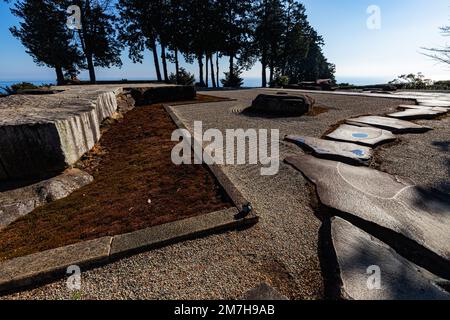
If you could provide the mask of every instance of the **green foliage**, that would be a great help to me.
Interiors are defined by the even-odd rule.
[[[270,87],[281,88],[288,85],[290,82],[290,78],[287,76],[280,75],[276,75],[276,76],[270,84]]]
[[[10,86],[0,88],[3,89],[6,93],[7,95],[11,95],[16,94],[20,91],[23,90],[38,89],[39,87],[27,82],[20,82],[22,83],[17,83]]]
[[[396,79],[392,81],[388,83],[394,85],[399,89],[426,89],[432,85],[432,81],[430,79],[426,79],[424,75],[423,74],[419,72],[418,74],[413,74],[401,75]]]
[[[243,84],[244,81],[240,76],[242,72],[240,69],[235,66],[232,73],[228,72],[225,72],[225,79],[222,79],[221,82],[224,87],[233,88],[240,88]]]
[[[65,25],[66,21],[66,14],[65,9],[60,8],[52,1],[44,1],[24,0],[15,2],[11,12],[20,19],[20,24],[10,28],[12,35],[19,39],[33,59],[37,65],[45,65],[56,70],[59,85],[63,80],[63,69],[69,69],[81,64],[82,60],[81,54],[74,42],[73,34],[68,31]]]
[[[177,74],[175,73],[171,73],[169,77],[169,82],[174,84],[185,85],[193,85],[195,82],[195,78],[193,74],[189,73],[186,69],[182,68],[180,68],[178,74],[178,80],[177,78]]]

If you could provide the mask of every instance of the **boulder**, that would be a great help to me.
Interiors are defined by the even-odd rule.
[[[314,103],[314,99],[306,95],[276,95],[260,94],[252,103],[252,109],[257,112],[274,115],[281,116],[300,116],[312,110]]]
[[[148,105],[156,103],[177,101],[186,100],[193,100],[196,96],[196,90],[194,86],[177,86],[159,86],[147,88],[135,88],[129,89],[131,95],[136,102],[136,105]]]

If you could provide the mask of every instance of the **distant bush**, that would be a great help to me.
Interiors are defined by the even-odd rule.
[[[424,75],[423,74],[419,72],[420,73],[416,74],[401,75],[396,79],[390,82],[389,83],[389,84],[394,85],[399,89],[426,89],[432,85],[432,81],[430,79],[426,79]]]
[[[270,87],[280,88],[288,85],[290,81],[290,79],[288,76],[278,75],[269,83]]]
[[[26,82],[22,82],[20,83],[14,84],[10,86],[4,87],[1,88],[6,92],[7,95],[11,95],[16,94],[20,91],[23,90],[37,89],[40,88],[36,86],[31,83]]]
[[[182,68],[180,68],[178,74],[178,82],[176,73],[171,73],[169,77],[169,82],[173,84],[186,85],[193,85],[195,82],[195,78],[193,74],[189,73],[186,69]]]
[[[450,80],[445,80],[443,81],[437,81],[433,83],[432,88],[434,90],[450,90]]]
[[[231,76],[229,72],[225,72],[225,79],[222,79],[221,82],[223,86],[224,87],[235,88],[239,88],[243,85],[244,81],[240,76],[242,72],[241,70],[240,70],[236,67],[234,67],[233,73]]]

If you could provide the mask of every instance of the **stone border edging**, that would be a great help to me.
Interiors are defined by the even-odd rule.
[[[155,226],[124,234],[103,237],[66,246],[48,250],[9,260],[0,263],[0,293],[4,294],[13,292],[19,289],[38,285],[64,276],[68,267],[75,264],[81,268],[89,269],[106,264],[135,253],[199,237],[234,228],[244,227],[256,223],[258,219],[256,215],[239,218],[239,210],[233,207],[227,209]]]

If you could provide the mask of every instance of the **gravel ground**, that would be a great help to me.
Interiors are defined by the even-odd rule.
[[[234,231],[185,242],[133,256],[82,274],[82,290],[76,294],[67,290],[65,279],[31,290],[4,297],[11,299],[70,299],[76,297],[88,299],[233,299],[241,297],[246,291],[263,281],[267,282],[291,299],[319,299],[324,297],[324,287],[318,251],[318,233],[320,222],[311,207],[309,189],[302,175],[289,166],[282,163],[278,174],[270,177],[260,176],[260,166],[224,166],[225,172],[241,191],[252,203],[261,217],[258,224],[246,230]],[[320,105],[331,108],[329,112],[313,117],[274,119],[248,117],[235,112],[248,106],[258,93],[264,90],[249,90],[209,92],[208,94],[233,98],[237,101],[175,107],[176,111],[188,127],[192,127],[193,120],[202,120],[204,129],[249,128],[280,129],[280,138],[287,134],[311,135],[318,138],[331,126],[349,117],[368,114],[381,114],[394,111],[397,105],[412,102],[392,99],[349,96],[338,96],[330,94],[311,94]],[[381,149],[377,156],[381,169],[409,177],[424,185],[444,189],[449,173],[448,147],[449,147],[448,118],[438,121],[426,121],[435,131],[421,135],[403,135],[400,143]],[[300,152],[298,148],[290,144],[282,143],[280,149],[281,160],[289,154]]]

